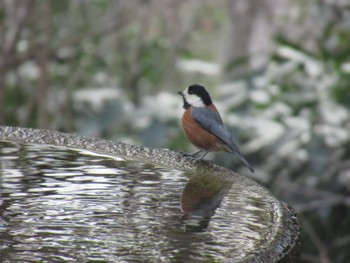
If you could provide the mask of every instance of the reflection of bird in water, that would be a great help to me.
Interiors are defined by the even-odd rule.
[[[185,111],[182,118],[182,122],[183,128],[188,138],[199,150],[196,154],[204,152],[202,158],[211,151],[225,151],[234,154],[251,172],[255,172],[253,168],[241,154],[236,144],[228,132],[226,127],[222,120],[220,115],[212,101],[210,96],[206,89],[203,86],[195,84],[190,86],[183,91],[178,93],[183,97]]]
[[[182,219],[187,231],[192,232],[200,232],[205,230],[208,226],[210,220],[215,211],[220,205],[222,199],[227,193],[231,187],[231,183],[224,181],[216,181],[212,178],[203,176],[193,175],[189,180],[186,185],[181,195],[180,201],[181,203],[181,209],[183,213]]]

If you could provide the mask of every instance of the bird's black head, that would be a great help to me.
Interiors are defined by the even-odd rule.
[[[194,84],[185,89],[183,92],[179,92],[179,94],[183,96],[184,102],[184,108],[186,109],[190,107],[190,106],[197,107],[202,107],[207,106],[212,104],[212,101],[210,96],[204,86],[196,84]]]
[[[204,86],[198,84],[194,84],[194,85],[189,86],[187,90],[188,94],[193,95],[199,96],[198,97],[202,100],[204,104],[208,106],[208,105],[212,104],[212,101],[210,96],[207,90],[206,90]]]

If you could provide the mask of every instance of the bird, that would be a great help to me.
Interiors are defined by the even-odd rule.
[[[209,152],[216,151],[224,151],[232,154],[238,158],[250,171],[254,173],[254,169],[242,155],[240,152],[238,147],[228,131],[224,123],[207,90],[204,86],[197,84],[189,85],[184,91],[180,91],[177,93],[183,97],[183,108],[185,110],[181,119],[183,129],[190,142],[200,150],[191,155],[194,157],[200,153],[204,153],[200,159],[203,159]]]

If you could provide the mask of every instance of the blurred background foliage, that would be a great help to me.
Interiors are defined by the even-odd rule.
[[[49,0],[45,1],[25,0],[0,0],[0,124],[51,129],[151,146],[190,151],[194,150],[184,136],[179,124],[182,111],[182,99],[175,93],[193,83],[201,83],[208,87],[231,132],[238,142],[242,151],[256,168],[256,174],[241,171],[267,186],[277,198],[291,204],[299,214],[303,225],[302,262],[350,262],[350,122],[350,3],[345,0],[255,0],[181,1],[175,0],[89,1]],[[224,153],[211,155],[215,162],[230,168],[237,168],[231,157]]]

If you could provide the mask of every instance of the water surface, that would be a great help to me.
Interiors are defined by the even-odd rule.
[[[186,175],[181,172],[157,167],[137,162],[90,153],[46,146],[0,142],[0,240],[0,259],[12,262],[178,262],[203,262],[207,261],[233,259],[237,262],[265,243],[269,236],[269,227],[265,224],[272,221],[273,213],[266,213],[266,204],[253,193],[244,196],[240,194],[242,186],[233,182],[217,181],[198,175]]]

